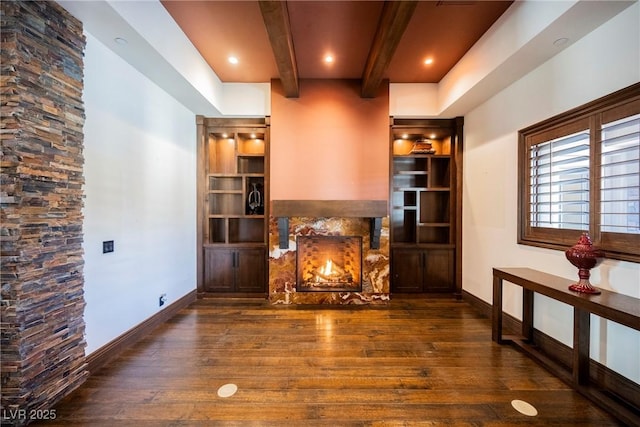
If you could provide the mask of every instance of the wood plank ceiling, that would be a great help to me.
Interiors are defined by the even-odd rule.
[[[275,78],[280,78],[287,97],[299,97],[299,79],[306,78],[337,79],[361,79],[361,96],[373,97],[384,79],[394,82],[437,83],[508,8],[513,1],[469,1],[465,0],[433,1],[284,1],[272,0],[250,1],[186,1],[165,0],[161,2],[223,82],[267,82]],[[238,58],[238,64],[228,63],[229,55]],[[325,55],[331,55],[335,60],[329,63],[324,61]]]

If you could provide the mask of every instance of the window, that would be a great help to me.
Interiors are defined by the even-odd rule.
[[[522,130],[519,133],[519,243],[564,250],[576,243],[581,233],[588,232],[594,244],[604,250],[607,257],[640,262],[640,83]]]
[[[640,113],[636,115],[602,125],[601,183],[601,226],[603,232],[640,234],[640,147],[638,136],[640,132]]]

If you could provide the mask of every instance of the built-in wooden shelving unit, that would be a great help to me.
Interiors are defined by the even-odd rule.
[[[256,119],[229,119],[197,117],[199,151],[198,190],[199,199],[198,266],[198,289],[200,293],[221,293],[266,294],[266,247],[268,239],[268,167],[269,123],[268,118]]]
[[[460,205],[462,118],[450,119],[404,119],[392,118],[390,136],[390,212],[392,292],[401,293],[448,292],[461,293],[460,268],[461,241],[460,236]]]

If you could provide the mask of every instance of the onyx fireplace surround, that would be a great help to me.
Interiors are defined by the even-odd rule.
[[[362,304],[383,303],[389,300],[389,233],[387,200],[273,200],[271,204],[269,227],[269,301],[275,304]],[[316,274],[325,266],[328,260],[344,279],[324,277],[328,281],[333,280],[341,283],[308,286],[297,267],[302,262]],[[346,253],[330,255],[341,243],[347,243]],[[356,260],[360,263],[359,267],[347,274]],[[304,254],[304,249],[314,251],[314,255]],[[306,274],[307,280],[312,273],[308,270]]]

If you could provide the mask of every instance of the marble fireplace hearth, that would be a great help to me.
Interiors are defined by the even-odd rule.
[[[386,201],[299,201],[273,200],[269,225],[269,301],[274,304],[369,304],[384,303],[388,301],[390,292],[389,221]],[[361,290],[355,291],[344,290],[328,291],[323,290],[310,292],[299,288],[296,266],[298,257],[296,243],[299,236],[353,236],[362,241],[361,266]]]

